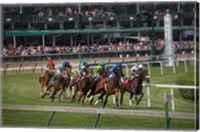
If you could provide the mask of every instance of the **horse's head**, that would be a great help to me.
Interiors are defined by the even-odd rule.
[[[110,68],[106,67],[103,72],[102,77],[107,78],[108,77],[110,72],[109,73],[109,69]]]
[[[139,74],[139,78],[140,78],[148,83],[150,83],[150,76],[147,70],[142,70],[140,76]]]

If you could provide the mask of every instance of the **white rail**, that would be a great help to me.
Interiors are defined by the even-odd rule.
[[[176,85],[162,84],[144,84],[142,85],[147,87],[147,100],[149,109],[151,107],[150,100],[150,87],[161,88],[170,88],[171,102],[173,112],[174,110],[175,112],[175,107],[174,94],[174,90],[173,90],[174,88],[178,89],[176,88],[181,89],[192,89],[196,90],[197,88],[196,86],[182,85]]]
[[[101,114],[118,115],[132,115],[137,116],[154,117],[159,117],[163,118],[165,117],[165,113],[163,111],[147,110],[130,110],[114,109],[110,109],[92,108],[84,108],[76,107],[50,106],[45,106],[27,105],[17,105],[7,104],[3,104],[1,107],[1,109],[10,110],[22,110],[39,111],[48,111],[53,112],[51,111],[58,112],[65,112],[80,113],[97,114]],[[196,117],[196,113],[177,112],[176,112],[169,112],[169,117],[173,118],[174,119],[189,119],[194,120]]]

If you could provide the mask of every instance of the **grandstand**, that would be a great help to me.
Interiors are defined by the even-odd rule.
[[[164,47],[164,24],[163,20],[167,10],[169,10],[173,18],[173,35],[174,41],[173,43],[177,52],[181,53],[182,51],[191,52],[194,47],[194,10],[195,2],[172,2],[168,3],[161,2],[163,3],[109,3],[105,4],[95,3],[83,3],[61,4],[25,5],[4,5],[3,8],[4,43],[1,56],[16,56],[62,54],[81,53],[101,53],[115,51],[130,51],[134,52],[139,50],[151,52],[155,42],[156,44],[156,49],[160,54]],[[138,38],[132,42],[126,39],[128,37],[133,37]],[[141,40],[142,36],[148,38],[148,40]]]

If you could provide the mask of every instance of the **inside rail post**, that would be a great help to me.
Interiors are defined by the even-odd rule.
[[[176,72],[175,61],[173,63],[173,67],[172,65],[173,69],[173,73],[176,74]]]
[[[100,112],[99,114],[98,112],[94,123],[93,128],[96,128],[98,124],[100,116]]]
[[[149,109],[151,107],[150,100],[150,88],[151,87],[147,86],[147,95],[148,107]]]
[[[52,112],[51,113],[45,126],[45,127],[49,127],[50,124],[52,120],[55,113],[54,111]]]
[[[164,74],[163,69],[163,65],[161,61],[159,61],[160,65],[161,75],[163,75]]]
[[[95,58],[94,63],[95,65],[97,60]]]
[[[115,95],[113,95],[113,104],[116,104],[115,99]]]
[[[35,73],[35,70],[38,63],[37,62],[33,68],[33,73]]]
[[[148,72],[151,77],[150,67],[150,64],[148,63],[147,62],[148,68]]]
[[[170,122],[171,118],[169,118],[168,109],[169,95],[166,93],[164,93],[164,103],[165,117],[165,126],[164,127],[165,129],[169,129],[170,127]]]
[[[183,62],[184,62],[185,71],[187,74],[188,70],[187,63],[185,59]]]
[[[174,98],[174,92],[172,87],[171,89],[171,99],[172,111],[175,111],[175,107]]]
[[[128,68],[127,64],[124,64],[124,65],[126,69],[126,74],[128,78],[129,75]]]
[[[4,71],[5,76],[6,75],[9,64],[7,64],[5,70]]]

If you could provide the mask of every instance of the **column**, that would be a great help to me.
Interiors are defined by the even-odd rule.
[[[31,29],[31,24],[32,23],[28,22],[28,29]]]
[[[11,29],[15,30],[14,29],[14,23],[12,21],[11,25]]]
[[[56,46],[56,38],[54,34],[52,37],[53,44],[52,42],[52,45],[53,47]]]
[[[117,26],[118,30],[120,27],[120,23],[121,22],[117,21]]]
[[[130,27],[133,27],[133,21],[130,21]]]
[[[44,29],[47,30],[47,23],[44,24]]]
[[[180,2],[178,2],[177,7],[179,13],[181,9],[180,6]]]
[[[105,29],[106,27],[106,21],[104,19],[103,26]]]
[[[16,36],[13,36],[13,47],[16,48]]]
[[[92,39],[92,46],[94,43],[94,38],[93,34],[91,35]]]
[[[44,48],[45,46],[45,37],[46,36],[42,35],[42,44]]]
[[[70,35],[70,45],[73,46],[73,37],[74,36]]]
[[[87,45],[89,45],[89,34],[87,34]]]
[[[64,22],[60,22],[60,29],[63,30],[64,28]]]
[[[137,8],[136,6],[137,12],[138,15],[139,11],[139,3],[137,3]]]

